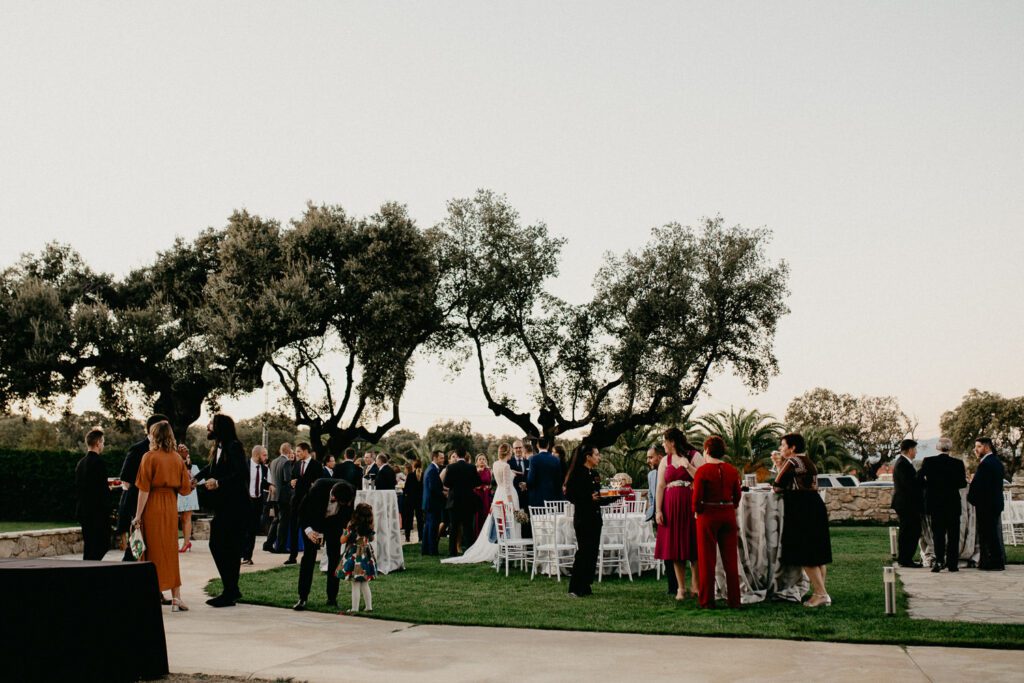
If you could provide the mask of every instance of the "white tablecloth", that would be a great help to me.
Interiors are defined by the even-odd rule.
[[[959,557],[960,561],[965,563],[969,561],[978,562],[980,555],[976,533],[976,514],[974,506],[967,503],[967,487],[961,490],[960,540]],[[929,515],[923,513],[921,521],[922,532],[919,546],[923,564],[930,566],[935,556],[933,538]]]
[[[650,522],[646,521],[644,513],[626,515],[626,533],[625,537],[630,570],[635,575],[639,573],[640,563],[640,554],[639,550],[642,543],[653,540],[653,531]],[[573,517],[566,515],[558,515],[559,533],[559,543],[575,543],[575,533],[573,525]],[[613,562],[605,561],[605,575],[612,574],[618,575],[618,566]],[[549,575],[553,574],[553,567],[548,563],[543,563],[538,566],[538,571]],[[610,542],[606,530],[602,527],[602,542]],[[565,574],[570,573],[566,569]]]
[[[369,503],[373,508],[376,535],[374,546],[377,562],[377,571],[383,574],[406,568],[402,548],[402,537],[399,511],[396,490],[361,490],[356,492],[356,504]]]

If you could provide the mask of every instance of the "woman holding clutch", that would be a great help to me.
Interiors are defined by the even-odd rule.
[[[686,597],[685,588],[685,567],[688,562],[691,568],[691,592],[696,596],[698,592],[697,568],[696,527],[692,498],[692,482],[698,468],[704,464],[701,456],[688,442],[684,433],[676,428],[670,428],[664,433],[663,442],[667,455],[659,464],[656,498],[656,520],[658,527],[655,548],[655,558],[672,563],[678,586],[676,600],[682,600]]]

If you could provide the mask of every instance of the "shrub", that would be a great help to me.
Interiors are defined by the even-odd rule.
[[[0,499],[0,519],[7,521],[29,521],[74,520],[78,496],[75,487],[75,467],[85,453],[63,451],[16,450],[4,449],[0,451],[0,480],[6,484]],[[124,450],[107,450],[102,455],[109,476],[113,477],[119,474],[124,457]],[[117,507],[121,492],[118,488],[110,493],[110,503],[112,511]]]

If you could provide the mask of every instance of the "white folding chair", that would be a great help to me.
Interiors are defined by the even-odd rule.
[[[565,514],[567,509],[572,504],[568,501],[564,500],[558,500],[556,501],[545,501],[543,508],[547,514]],[[531,516],[533,513],[533,507],[531,507]]]
[[[533,557],[533,539],[513,538],[508,517],[511,510],[501,502],[496,502],[491,512],[495,523],[498,545],[498,552],[495,559],[495,570],[499,571],[502,562],[504,562],[506,576],[508,576],[510,563],[519,562],[521,569],[525,571],[527,562]]]
[[[553,568],[558,581],[560,582],[563,568],[571,567],[575,550],[575,544],[569,543],[562,539],[561,520],[565,515],[551,514],[546,507],[536,507],[530,506],[530,510],[532,535],[534,543],[533,566],[531,573],[531,580],[537,575],[539,563],[547,564]]]
[[[1016,529],[1017,525],[1024,524],[1024,519],[1020,519],[1020,512],[1022,503],[1011,501],[1009,493],[1004,493],[1004,499],[1005,503],[1003,512],[1001,517],[1002,529],[1005,544],[1016,546],[1018,545],[1018,533]]]
[[[631,582],[633,579],[629,563],[627,539],[627,518],[625,513],[610,510],[602,508],[603,525],[601,541],[599,546],[598,581],[602,581],[606,561],[617,564],[620,578],[624,568]]]
[[[624,511],[628,514],[646,514],[648,505],[646,500],[631,500],[624,501],[623,505]]]

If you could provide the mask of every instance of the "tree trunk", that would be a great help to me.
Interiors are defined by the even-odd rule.
[[[174,391],[166,389],[161,390],[154,404],[154,414],[162,414],[168,417],[178,443],[186,443],[187,429],[200,418],[202,410],[202,406],[208,392],[203,388],[196,387],[185,391]]]

